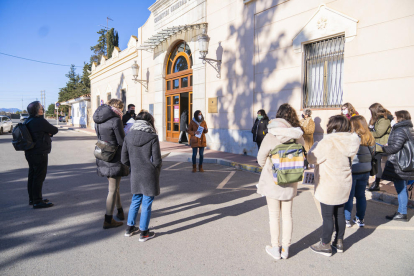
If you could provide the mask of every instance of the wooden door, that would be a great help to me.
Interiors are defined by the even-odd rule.
[[[166,140],[170,142],[178,142],[180,133],[180,95],[178,94],[173,94],[175,95],[170,95],[166,96],[166,117],[167,121]]]

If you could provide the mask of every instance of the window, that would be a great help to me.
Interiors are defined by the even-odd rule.
[[[124,89],[122,89],[121,92],[122,101],[124,104],[123,112],[125,113],[126,109],[126,90]]]
[[[323,108],[340,107],[342,103],[343,93],[344,52],[344,44],[345,40],[344,36],[341,36],[305,45],[305,65],[304,76],[303,99],[303,108]]]
[[[100,96],[97,96],[97,109],[100,105]]]
[[[167,75],[192,68],[193,63],[191,50],[188,44],[184,42],[182,42],[177,45],[173,50],[170,55],[168,60],[167,71]],[[186,59],[183,55],[183,54],[187,56],[189,61],[188,63]],[[174,64],[173,63],[177,55],[179,55]]]
[[[111,100],[111,93],[107,93],[107,101]]]

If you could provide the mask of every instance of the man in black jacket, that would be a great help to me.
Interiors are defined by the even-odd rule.
[[[127,123],[132,117],[135,121],[136,116],[135,111],[135,105],[131,104],[128,105],[128,110],[124,116],[123,114],[122,121],[124,126],[126,126]]]
[[[27,185],[29,197],[29,205],[33,205],[33,209],[46,208],[53,206],[52,203],[42,197],[42,187],[47,173],[48,155],[51,151],[51,137],[57,133],[58,129],[52,125],[43,117],[44,109],[39,100],[28,104],[27,110],[30,115],[26,123],[28,129],[35,144],[35,145],[32,149],[25,151],[25,157],[29,164],[28,185]]]

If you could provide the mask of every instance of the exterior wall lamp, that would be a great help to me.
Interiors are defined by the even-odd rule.
[[[208,53],[209,43],[209,38],[207,34],[206,33],[206,29],[204,28],[201,35],[198,36],[198,42],[200,55],[200,59],[202,59],[204,65],[207,62],[209,64],[216,70],[217,74],[217,78],[221,78],[221,60],[218,60],[207,58],[206,57]]]
[[[136,84],[137,82],[139,83],[143,86],[144,86],[146,90],[144,91],[148,92],[148,80],[141,80],[136,78],[138,78],[139,66],[135,60],[134,63],[131,67],[133,77],[135,78],[133,80]]]

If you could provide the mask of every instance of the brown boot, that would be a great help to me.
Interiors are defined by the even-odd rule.
[[[197,170],[196,166],[197,165],[193,164],[193,169],[192,171],[194,174]]]
[[[204,172],[202,165],[199,165],[199,172]]]
[[[114,220],[112,214],[111,216],[107,215],[105,215],[105,219],[103,225],[103,229],[106,229],[115,228],[123,225],[123,222],[119,222]]]

